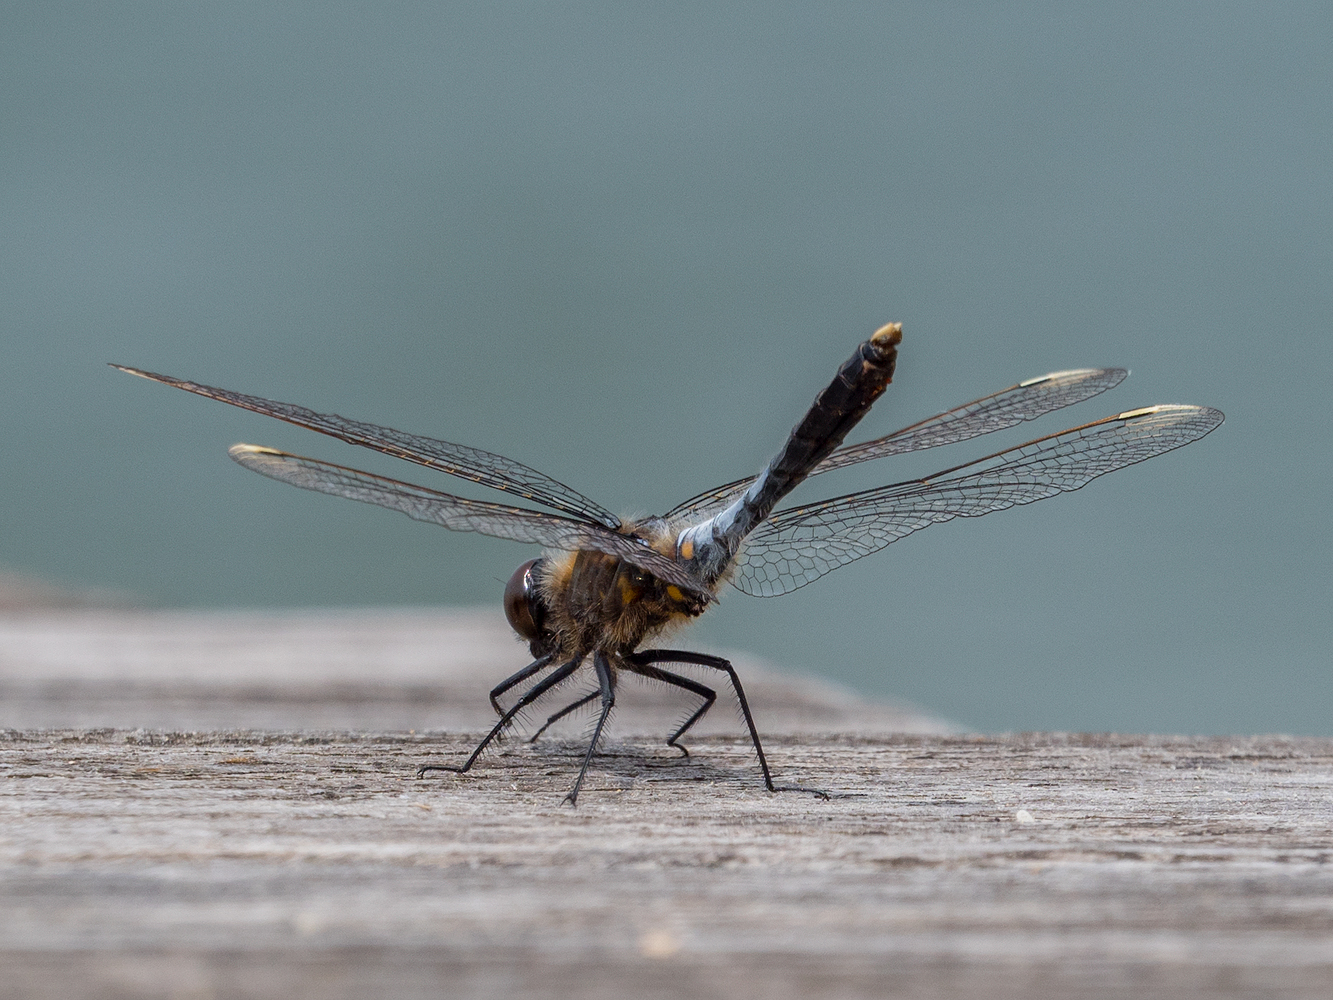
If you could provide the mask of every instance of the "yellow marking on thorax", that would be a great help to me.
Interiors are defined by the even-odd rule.
[[[634,602],[639,596],[640,592],[639,588],[635,587],[624,575],[619,575],[618,582],[622,606],[627,606]]]
[[[540,583],[544,585],[548,594],[562,593],[569,585],[576,559],[576,553],[563,552],[558,555],[547,559]]]
[[[692,539],[686,538],[680,547],[680,556],[685,559],[688,560],[693,558],[694,548]]]

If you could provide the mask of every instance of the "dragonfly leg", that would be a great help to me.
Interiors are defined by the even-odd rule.
[[[549,717],[547,721],[529,738],[528,743],[535,743],[547,728],[564,717],[598,698],[601,692],[593,692],[568,705]]]
[[[600,740],[604,725],[615,703],[615,684],[610,665],[605,654],[596,650],[593,655],[594,665],[599,685],[599,693],[602,703],[601,713],[595,727],[578,776],[573,787],[564,800],[574,807],[592,757]]]
[[[826,799],[830,797],[825,791],[797,786],[778,786],[774,784],[758,732],[738,675],[731,663],[724,658],[696,652],[677,650],[656,649],[639,651],[633,655],[642,663],[673,662],[694,664],[709,667],[726,673],[736,696],[758,758],[766,787],[770,792],[785,791],[795,791],[809,793]]]
[[[489,698],[497,716],[503,716],[504,711],[498,702],[498,698],[513,687],[532,676],[550,664],[554,654],[548,654],[539,658],[531,664],[508,677],[490,691]]]
[[[691,679],[667,670],[652,666],[647,661],[639,661],[636,653],[624,657],[627,668],[642,676],[669,684],[691,692],[701,697],[703,701],[697,710],[684,721],[681,725],[666,741],[667,745],[679,750],[683,756],[689,757],[689,750],[678,742],[685,733],[706,714],[717,699],[716,691]]]
[[[510,725],[517,713],[574,673],[582,661],[582,656],[578,656],[563,664],[547,677],[530,688],[501,718],[487,735],[481,741],[462,766],[426,764],[417,768],[417,778],[422,777],[427,771],[440,770],[464,773],[470,769],[488,745]]]

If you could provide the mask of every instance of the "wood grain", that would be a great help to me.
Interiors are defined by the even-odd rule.
[[[581,749],[573,738],[507,744],[469,776],[413,778],[416,763],[465,754],[476,730],[120,729],[10,727],[0,738],[0,996],[85,997],[643,996],[648,997],[1326,997],[1333,994],[1333,740],[1059,735],[975,736],[874,730],[875,706],[845,705],[848,732],[838,732],[836,697],[778,679],[753,685],[760,718],[801,720],[796,690],[814,699],[805,727],[768,726],[770,755],[780,777],[828,789],[835,798],[762,792],[746,740],[723,727],[694,741],[687,760],[660,746],[660,734],[682,706],[643,701],[597,759],[577,810],[560,805]],[[59,714],[60,698],[32,696],[35,663],[57,664],[62,643],[84,656],[64,660],[70,711],[95,712],[96,701],[76,678],[110,691],[117,676],[135,678],[141,692],[194,691],[166,705],[143,705],[143,717],[188,713],[199,691],[225,691],[225,663],[239,671],[232,694],[266,675],[201,654],[198,677],[172,680],[166,651],[226,630],[253,635],[254,616],[207,616],[197,629],[172,614],[136,618],[140,646],[88,643],[88,617],[70,612],[62,628],[24,618],[0,622],[0,679],[48,720]],[[322,714],[311,664],[267,672],[266,692],[295,686],[273,715]],[[327,670],[342,683],[375,686],[366,666],[394,660],[372,639]],[[486,673],[488,626],[472,622],[479,660],[444,677]],[[366,615],[324,616],[330,635],[366,627]],[[446,716],[439,687],[426,711]],[[134,709],[113,699],[108,717]]]

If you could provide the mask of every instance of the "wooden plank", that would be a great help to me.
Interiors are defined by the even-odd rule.
[[[471,730],[488,728],[494,720],[485,692],[530,660],[526,646],[509,630],[498,607],[467,611],[432,609],[273,612],[57,611],[0,615],[0,728],[104,727],[166,729],[274,729]],[[958,726],[907,706],[869,702],[825,682],[780,673],[748,656],[710,649],[733,658],[764,726],[775,732],[957,732]],[[622,687],[615,728],[622,733],[654,734],[692,705],[692,697],[632,679]],[[698,727],[699,734],[744,732],[726,698]],[[716,686],[717,673],[694,671],[694,675]],[[581,732],[585,715],[563,730]]]
[[[647,703],[597,760],[577,810],[561,805],[581,749],[573,739],[508,744],[470,775],[413,779],[414,764],[464,755],[475,732],[5,730],[0,746],[0,995],[82,997],[526,996],[765,997],[1325,997],[1333,994],[1333,739],[1033,735],[1001,737],[773,729],[767,745],[780,778],[829,789],[835,798],[762,792],[751,752],[742,736],[719,731],[695,741],[686,760],[637,732],[659,732],[679,711]],[[160,622],[158,654],[88,656],[66,675],[169,677],[161,649],[201,635],[168,614]],[[8,684],[42,661],[29,619],[26,644],[5,642]]]

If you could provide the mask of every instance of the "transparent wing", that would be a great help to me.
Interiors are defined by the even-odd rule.
[[[838,448],[810,472],[815,475],[873,459],[946,445],[1005,429],[1088,399],[1117,385],[1127,377],[1129,371],[1119,368],[1079,369],[1049,373],[954,408],[879,438]],[[727,505],[754,481],[751,477],[712,489],[686,501],[670,512],[666,517],[692,519],[710,514]]]
[[[366,447],[542,504],[572,516],[613,529],[621,523],[614,514],[565,485],[521,463],[490,452],[349,419],[335,414],[321,414],[301,406],[268,400],[155,373],[112,364],[119,370],[323,433],[352,444]]]
[[[815,474],[886,456],[921,450],[958,442],[1011,427],[1088,399],[1120,384],[1129,374],[1124,368],[1080,369],[1050,373],[955,408],[880,438],[838,448],[814,469]]]
[[[752,532],[738,556],[732,583],[748,595],[768,597],[788,593],[839,567],[870,554],[919,529],[958,517],[974,517],[1080,488],[1095,478],[1185,445],[1206,435],[1224,421],[1222,412],[1208,407],[1163,405],[1126,412],[1056,434],[931,476],[778,512]]]
[[[711,595],[681,563],[659,553],[633,537],[568,517],[489,502],[472,500],[364,472],[255,445],[237,444],[228,449],[230,456],[242,466],[273,479],[303,488],[396,510],[418,521],[433,523],[457,531],[466,531],[568,551],[591,549],[624,559],[662,580],[712,600]]]

